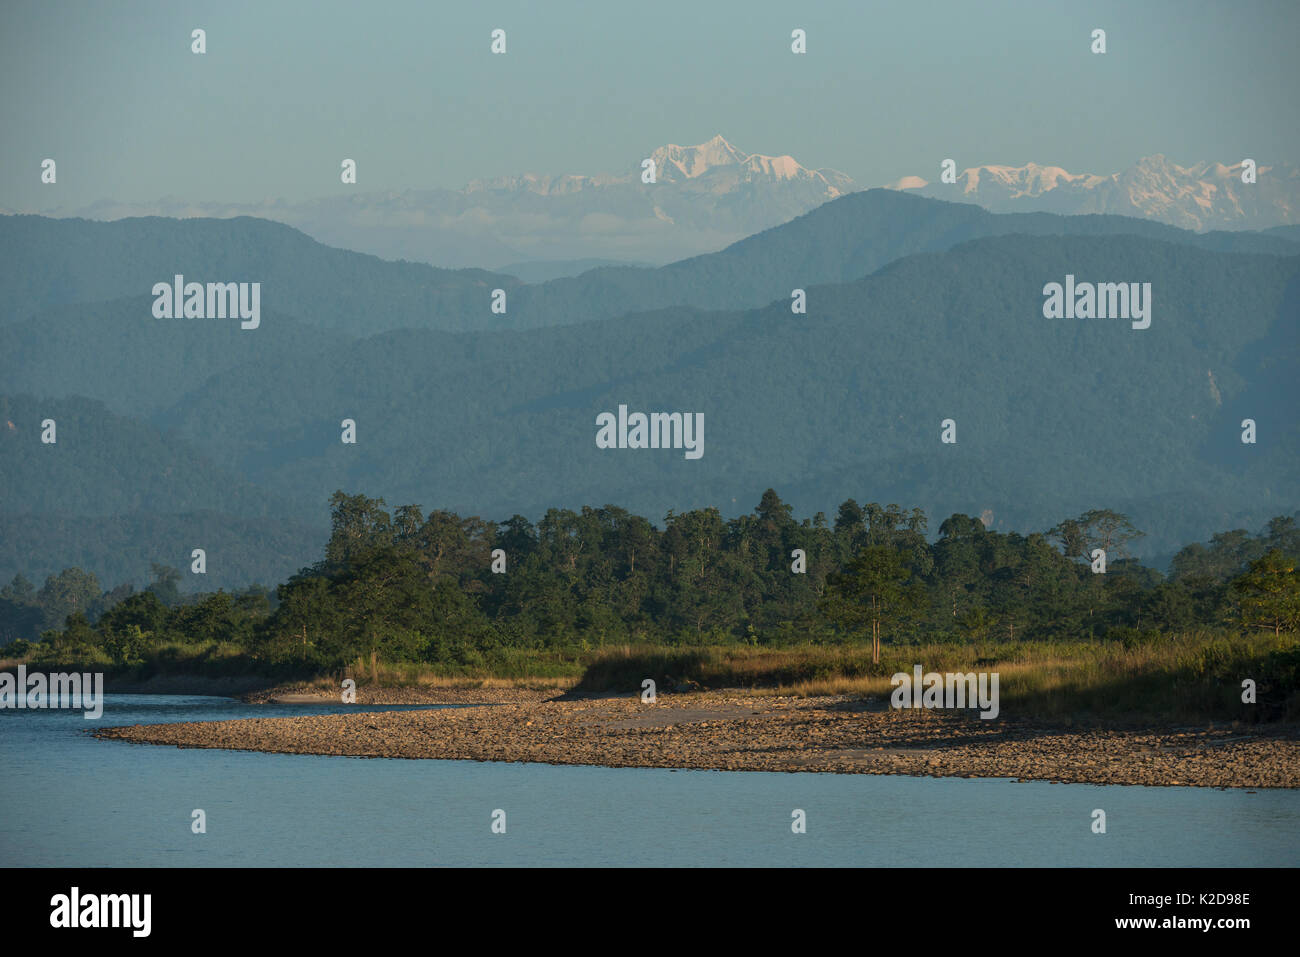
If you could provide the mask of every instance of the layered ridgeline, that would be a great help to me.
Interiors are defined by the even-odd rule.
[[[996,528],[1039,527],[1102,503],[1129,512],[1148,534],[1146,549],[1166,550],[1224,527],[1257,524],[1300,503],[1296,332],[1300,306],[1300,258],[1217,253],[1135,237],[1008,237],[972,241],[946,253],[911,256],[859,282],[807,288],[807,315],[793,315],[788,298],[758,310],[710,313],[680,309],[505,336],[403,331],[336,348],[319,360],[331,373],[281,374],[273,364],[250,363],[213,378],[161,417],[167,428],[267,488],[310,504],[342,486],[376,488],[387,499],[493,514],[613,500],[650,515],[717,502],[746,503],[772,485],[803,511],[828,510],[849,496],[919,503],[931,515],[991,513]],[[1082,281],[1150,283],[1149,329],[1134,329],[1135,320],[1045,318],[1043,286],[1069,277]],[[704,421],[702,449],[598,448],[598,415],[626,411],[700,413]],[[356,445],[339,441],[344,417],[357,421]],[[1243,417],[1256,421],[1256,444],[1241,443]],[[956,443],[941,442],[943,420],[954,419]]]
[[[791,157],[746,153],[719,136],[694,146],[668,145],[628,158],[620,170],[592,175],[529,173],[473,181],[461,189],[386,190],[374,193],[357,187],[303,202],[268,200],[247,203],[199,202],[172,197],[145,203],[100,202],[62,214],[103,220],[148,216],[221,218],[252,215],[290,225],[329,245],[371,253],[387,259],[427,262],[449,267],[476,266],[513,274],[513,263],[531,272],[582,265],[557,261],[597,258],[629,263],[659,263],[717,249],[789,219],[857,188],[847,176],[832,169],[808,169]],[[655,162],[656,183],[642,183],[644,157]],[[578,274],[567,270],[545,276]]]
[[[559,325],[681,305],[720,310],[764,306],[795,288],[857,280],[908,254],[943,250],[977,237],[1008,234],[1135,234],[1214,250],[1290,254],[1300,253],[1300,235],[1290,226],[1266,233],[1193,233],[1145,221],[1106,216],[996,215],[971,206],[880,190],[849,195],[720,252],[655,269],[601,268],[577,277],[524,288],[508,277],[388,262],[320,245],[287,227],[260,220],[133,220],[109,223],[0,216],[0,241],[8,253],[0,262],[0,286],[12,307],[0,316],[0,382],[5,391],[55,397],[77,394],[102,400],[119,413],[152,417],[217,374],[258,358],[276,370],[314,366],[316,353],[345,340],[399,328],[504,330],[524,325]],[[153,319],[153,283],[173,282],[177,269],[188,280],[261,282],[259,326],[247,331],[234,321]],[[506,291],[506,314],[491,314],[491,290]]]
[[[231,219],[169,219],[150,217],[103,222],[21,215],[0,217],[0,286],[8,306],[1,320],[14,323],[47,309],[73,304],[152,295],[156,283],[172,283],[176,274],[199,283],[256,282],[262,284],[261,310],[306,318],[318,326],[344,328],[353,336],[399,326],[481,327],[467,317],[485,317],[491,289],[521,286],[519,280],[474,269],[450,270],[406,262],[388,262],[372,256],[324,246],[288,226],[247,216]],[[153,318],[147,308],[140,319]]]
[[[1252,527],[1297,505],[1296,350],[1300,258],[1216,253],[1134,237],[1010,237],[976,240],[945,253],[911,256],[859,282],[807,288],[807,315],[794,315],[787,299],[758,310],[711,313],[682,309],[509,335],[468,335],[409,329],[328,348],[295,365],[273,356],[220,371],[156,418],[169,435],[284,503],[279,517],[305,521],[337,487],[371,487],[387,498],[472,513],[535,515],[546,506],[620,500],[651,516],[717,501],[744,504],[772,485],[803,511],[830,510],[847,497],[918,502],[930,515],[985,514],[996,528],[1044,527],[1091,507],[1116,507],[1147,531],[1142,553],[1164,552],[1225,527]],[[1133,320],[1045,318],[1043,286],[1067,278],[1150,283],[1149,329],[1133,329]],[[599,448],[598,415],[626,410],[703,415],[704,432],[682,437],[695,449]],[[95,442],[118,451],[120,470],[104,459],[78,460],[78,481],[132,487],[148,462],[162,467],[165,454],[140,456],[138,436],[107,420]],[[34,512],[65,513],[70,490],[48,471],[15,484]],[[207,485],[220,508],[262,514],[213,473]],[[56,454],[79,457],[74,433],[63,432]],[[1240,442],[1244,417],[1256,421],[1256,444]],[[356,444],[341,442],[343,419],[356,421]],[[14,467],[20,474],[43,449],[36,445]],[[954,443],[941,442],[944,419],[952,419]]]
[[[67,565],[68,543],[41,536],[43,519],[65,539],[105,541],[100,558],[123,566],[122,535],[103,528],[110,515],[130,516],[162,561],[204,545],[189,528],[145,521],[144,516],[220,515],[245,555],[255,553],[257,522],[283,552],[302,540],[301,558],[204,585],[276,580],[313,553],[321,505],[336,488],[364,488],[387,499],[492,516],[615,500],[648,515],[734,500],[737,512],[772,485],[802,512],[831,511],[846,498],[915,502],[934,515],[985,513],[997,528],[1044,528],[1093,506],[1126,510],[1148,534],[1137,550],[1152,556],[1230,526],[1253,527],[1298,505],[1296,407],[1297,248],[1288,232],[1198,235],[1151,223],[1107,217],[1000,216],[972,207],[875,190],[852,195],[719,253],[656,270],[614,269],[533,287],[511,286],[505,317],[485,308],[493,276],[447,273],[448,282],[473,284],[474,327],[521,322],[522,305],[542,303],[559,325],[514,332],[455,333],[428,328],[431,314],[401,308],[405,287],[386,291],[391,309],[349,314],[330,298],[345,291],[334,267],[348,259],[399,275],[437,270],[325,249],[287,228],[257,221],[167,224],[167,229],[207,228],[231,243],[210,269],[195,252],[179,268],[195,281],[255,279],[253,258],[234,265],[241,237],[221,230],[271,231],[301,245],[303,276],[281,273],[280,282],[318,285],[293,315],[265,278],[260,326],[241,331],[237,320],[154,320],[148,294],[99,305],[52,303],[91,294],[93,276],[49,238],[19,287],[12,260],[3,273],[17,301],[41,288],[47,312],[0,327],[0,379],[6,390],[36,394],[13,420],[30,443],[0,442],[5,552],[0,574],[37,576]],[[1043,286],[1069,276],[1083,282],[1150,282],[1151,327],[1134,330],[1126,319],[1045,319]],[[597,448],[597,415],[627,411],[703,414],[703,450]],[[93,428],[59,432],[57,476],[37,437],[43,418],[81,415],[45,401],[72,394],[104,400]],[[162,242],[139,250],[148,287],[173,275]],[[611,318],[575,325],[583,298],[604,297]],[[707,312],[667,303],[724,304],[727,296],[762,306]],[[1,227],[71,228],[77,224],[19,217],[0,221]],[[121,237],[101,247],[124,267],[137,257]],[[352,305],[369,278],[342,270]],[[1240,443],[1242,418],[1256,420],[1258,443]],[[807,314],[792,314],[790,291],[806,290]],[[342,419],[356,420],[356,445],[340,442]],[[177,475],[173,447],[201,463]],[[955,419],[955,445],[940,442],[943,419]],[[122,579],[87,560],[106,582]],[[357,339],[372,329],[417,326]]]
[[[0,381],[6,391],[51,397],[77,395],[100,400],[113,409],[143,418],[159,413],[215,375],[251,361],[270,362],[284,371],[297,365],[312,369],[320,353],[353,340],[351,336],[264,308],[257,330],[243,330],[238,320],[206,322],[152,320],[152,297],[138,296],[104,302],[67,304],[49,309],[28,320],[0,326]]]
[[[218,464],[175,436],[165,436],[154,426],[110,412],[101,402],[82,398],[38,400],[29,395],[0,395],[0,567],[8,577],[20,573],[37,582],[65,567],[81,567],[109,582],[147,581],[154,562],[186,569],[196,546],[212,553],[205,586],[233,587],[252,582],[275,582],[295,570],[324,537],[323,522],[294,520],[295,504],[256,487],[235,471]]]
[[[592,175],[531,173],[474,181],[463,188],[372,192],[356,188],[306,201],[200,202],[172,197],[141,203],[102,201],[74,210],[55,209],[53,215],[105,220],[150,216],[222,218],[252,216],[287,224],[328,245],[374,254],[386,259],[489,268],[532,281],[578,275],[586,258],[612,259],[624,264],[666,262],[711,251],[789,220],[860,187],[837,170],[806,168],[790,155],[749,154],[718,136],[694,146],[667,145],[650,152],[658,180],[644,184],[641,155],[617,172]],[[954,159],[900,180],[890,187],[943,200],[974,203],[996,212],[1102,213],[1138,217],[1190,229],[1260,229],[1300,219],[1300,168],[1261,157],[1258,164],[1202,162],[1184,168],[1156,154],[1110,175],[1071,172],[1054,165],[983,165],[958,171]]]
[[[883,189],[845,195],[789,222],[717,251],[658,268],[608,267],[540,284],[524,284],[514,277],[477,270],[446,270],[416,263],[394,262],[323,246],[287,226],[253,218],[176,220],[152,218],[97,222],[25,216],[0,216],[0,291],[8,305],[0,324],[37,318],[39,327],[60,317],[35,314],[60,306],[150,295],[155,283],[171,283],[178,273],[188,282],[260,282],[261,308],[358,337],[406,327],[478,332],[543,327],[621,316],[636,311],[682,306],[716,309],[757,307],[808,285],[853,281],[907,255],[945,250],[971,239],[999,235],[1092,235],[1131,234],[1221,251],[1295,253],[1300,250],[1285,233],[1195,233],[1143,220],[1114,216],[1065,217],[1045,213],[995,214],[968,204],[941,202]],[[504,291],[504,312],[493,312],[493,292]],[[146,324],[153,316],[147,310],[137,317]]]
[[[107,586],[131,583],[142,587],[157,575],[158,566],[184,573],[177,577],[179,591],[186,593],[212,589],[234,590],[256,584],[280,582],[299,568],[320,546],[328,533],[319,525],[273,517],[250,518],[219,511],[178,512],[141,511],[102,516],[0,512],[0,573],[9,577],[20,574],[38,585],[70,568],[88,570]],[[204,575],[191,574],[196,547],[204,550]]]

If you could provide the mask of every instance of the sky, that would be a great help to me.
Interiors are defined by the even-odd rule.
[[[98,201],[144,202],[168,196],[200,201],[302,200],[352,190],[455,189],[476,178],[523,173],[629,172],[659,144],[696,144],[720,133],[742,151],[792,155],[805,166],[841,169],[865,188],[915,174],[934,180],[944,157],[966,166],[1036,162],[1080,172],[1111,173],[1155,152],[1186,165],[1205,160],[1295,163],[1300,155],[1297,91],[1300,2],[1131,2],[767,2],[466,2],[227,0],[219,3],[4,1],[0,19],[0,208],[23,211],[68,209]],[[358,161],[358,186],[342,186],[338,174],[344,157]],[[41,161],[50,156],[59,164],[56,185],[41,184]],[[490,33],[506,30],[507,54],[490,54]],[[1090,53],[1091,31],[1106,29],[1107,53]],[[190,52],[194,28],[207,30],[207,53]],[[795,27],[807,31],[807,54],[790,52]]]

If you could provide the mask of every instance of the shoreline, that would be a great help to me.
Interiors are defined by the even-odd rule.
[[[563,689],[492,684],[488,682],[477,684],[469,682],[461,685],[393,686],[357,686],[355,705],[398,705],[443,704],[496,705],[537,703],[565,693]],[[317,704],[342,705],[341,692],[332,690],[328,692],[300,684],[278,686],[241,695],[240,700],[252,704]]]
[[[999,718],[990,722],[968,714],[920,710],[893,711],[881,703],[850,696],[781,697],[736,690],[665,695],[648,705],[635,696],[579,697],[555,689],[431,688],[419,690],[422,701],[364,701],[358,688],[358,703],[493,704],[483,707],[246,719],[105,728],[92,733],[99,738],[158,745],[320,755],[712,770],[895,774],[916,776],[1002,778],[1073,783],[1234,788],[1300,788],[1300,726],[1289,724],[1241,727],[1146,726],[1136,729]],[[517,699],[505,703],[489,700],[509,691]]]
[[[342,704],[339,690],[325,691],[308,682],[279,682],[255,676],[212,677],[180,674],[176,675],[158,675],[140,680],[105,679],[104,690],[106,694],[179,695],[227,697],[251,704]],[[357,685],[356,704],[500,704],[538,701],[566,692],[562,687],[543,687],[542,682],[514,683],[489,680],[467,680],[443,685]]]

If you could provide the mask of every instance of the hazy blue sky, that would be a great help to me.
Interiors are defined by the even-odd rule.
[[[630,169],[657,144],[695,144],[719,132],[744,151],[791,154],[808,167],[834,166],[868,187],[914,172],[934,179],[940,160],[951,155],[959,166],[1036,161],[1105,174],[1157,151],[1180,163],[1253,157],[1262,164],[1300,160],[1296,50],[1300,35],[1300,3],[1288,2],[866,2],[556,2],[480,3],[410,2],[28,2],[5,1],[0,12],[0,168],[0,206],[25,210],[75,206],[101,199],[144,201],[170,194],[192,200],[300,199],[340,191],[339,162],[347,156],[359,161],[358,190],[458,187],[472,178],[529,171],[594,173]],[[499,26],[508,32],[508,54],[489,54],[489,32]],[[58,160],[58,185],[39,184],[40,160]],[[808,30],[808,54],[790,53],[790,30]],[[1106,28],[1109,53],[1090,54],[1089,33]],[[190,53],[190,30],[207,29],[208,53]]]

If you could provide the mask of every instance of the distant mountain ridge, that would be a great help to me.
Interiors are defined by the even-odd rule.
[[[106,220],[149,216],[227,218],[253,216],[294,226],[322,243],[392,259],[403,259],[447,268],[494,267],[529,260],[615,259],[661,263],[720,249],[739,239],[784,222],[857,188],[849,177],[832,169],[807,169],[792,157],[743,152],[719,135],[696,146],[663,145],[632,161],[619,173],[547,175],[532,173],[472,181],[460,190],[353,191],[300,203],[271,200],[258,203],[196,202],[167,197],[152,203],[100,202],[70,211],[53,210],[54,215]],[[641,159],[654,158],[659,182],[650,186],[641,182]]]
[[[1221,253],[1135,236],[1005,235],[906,257],[861,280],[808,288],[808,315],[792,315],[788,299],[755,309],[705,313],[682,307],[613,320],[493,336],[399,330],[338,349],[318,363],[337,372],[326,378],[305,367],[277,376],[271,363],[250,363],[211,379],[156,420],[163,428],[266,488],[310,508],[336,487],[363,488],[390,501],[497,515],[613,501],[657,518],[668,510],[735,502],[742,511],[769,485],[807,513],[833,510],[845,497],[919,504],[935,519],[990,510],[1001,528],[1041,528],[1091,507],[1127,508],[1148,536],[1142,548],[1166,550],[1238,523],[1249,527],[1300,505],[1300,430],[1286,413],[1297,401],[1295,338],[1300,305],[1300,257]],[[1155,291],[1154,322],[1145,332],[1111,320],[1050,320],[1042,317],[1043,282],[1073,271],[1085,276],[1149,276]],[[688,462],[682,454],[596,448],[596,415],[624,403],[630,409],[702,411],[706,420],[703,458]],[[338,421],[346,413],[365,426],[365,438],[351,451],[338,444]],[[1255,447],[1241,445],[1240,421],[1254,417],[1267,440]],[[949,415],[958,422],[958,444],[940,443],[940,423]]]
[[[444,267],[499,269],[522,262],[595,260],[664,263],[713,252],[862,189],[851,177],[835,169],[806,167],[792,156],[745,152],[720,135],[694,145],[663,144],[616,172],[547,174],[532,172],[473,180],[460,189],[366,191],[363,185],[301,203],[271,199],[252,203],[206,202],[167,198],[150,203],[98,202],[78,209],[46,211],[57,218],[74,216],[101,221],[136,217],[209,218],[259,217],[292,226],[324,244],[378,256]],[[950,201],[976,204],[992,211],[1114,214],[1146,219],[1196,231],[1262,229],[1300,223],[1300,167],[1278,163],[1260,163],[1255,185],[1240,182],[1241,163],[1200,162],[1184,168],[1157,154],[1114,174],[1073,173],[1057,165],[983,165],[963,169],[954,185],[909,175],[884,187]],[[655,160],[657,183],[641,183],[641,161]]]
[[[0,448],[0,519],[23,536],[0,573],[56,562],[34,532],[41,514],[100,527],[108,515],[212,513],[278,521],[284,547],[307,540],[330,492],[341,487],[406,502],[501,518],[517,511],[535,518],[544,507],[613,502],[651,516],[707,504],[744,510],[768,486],[805,512],[832,511],[845,497],[921,505],[937,523],[952,512],[993,513],[995,528],[1040,529],[1093,506],[1126,510],[1147,534],[1142,550],[1168,551],[1227,527],[1250,527],[1300,504],[1300,427],[1288,413],[1299,402],[1300,255],[1232,253],[1148,236],[1094,233],[993,235],[903,257],[859,279],[807,285],[808,314],[795,316],[786,297],[757,308],[708,312],[680,306],[584,323],[507,332],[406,329],[330,344],[291,360],[309,330],[291,327],[234,366],[205,346],[186,361],[194,382],[162,383],[151,395],[137,396],[131,384],[151,374],[143,339],[115,336],[111,322],[93,342],[62,332],[43,347],[89,354],[45,361],[44,390],[102,395],[115,411],[84,399],[8,398],[13,427]],[[1139,276],[1152,283],[1156,305],[1150,330],[1134,332],[1125,321],[1044,319],[1042,285],[1069,273],[1096,278]],[[706,420],[704,457],[596,447],[596,415],[624,403],[631,409],[702,411]],[[882,192],[848,197],[843,213],[879,197],[905,215],[928,209],[963,219],[998,218],[981,210]],[[15,326],[13,344],[30,356],[42,349],[37,320]],[[42,447],[35,435],[45,416],[60,420],[58,447]],[[94,319],[78,309],[54,322],[89,333]],[[1259,447],[1240,443],[1240,421],[1248,416],[1259,423]],[[939,442],[940,423],[949,416],[958,422],[958,445]],[[339,442],[344,417],[357,422],[357,445]],[[159,343],[161,362],[172,364],[185,343]],[[243,544],[243,574],[265,574]],[[1150,231],[1209,239],[1138,221]],[[749,250],[761,267],[772,246]],[[836,218],[820,221],[835,236]],[[139,407],[129,420],[115,410]]]
[[[813,184],[822,191],[825,201],[858,189],[851,177],[832,169],[806,169],[790,155],[772,156],[741,151],[719,134],[703,143],[692,146],[669,144],[654,149],[647,157],[655,161],[656,176],[659,181],[677,184],[693,181],[704,191],[717,194],[733,192],[742,185],[762,182],[801,181]],[[568,174],[557,176],[528,174],[473,181],[465,187],[464,192],[501,192],[522,190],[546,196],[573,193],[579,190],[640,183],[641,168],[638,162],[635,169],[622,174],[589,176]]]
[[[942,202],[904,192],[876,189],[843,195],[785,223],[750,236],[723,249],[653,269],[622,266],[596,268],[576,277],[527,284],[514,277],[475,269],[442,270],[424,264],[383,261],[372,256],[324,246],[288,226],[256,218],[175,220],[156,217],[105,222],[25,216],[0,217],[0,297],[8,307],[0,316],[0,346],[8,339],[3,328],[66,305],[142,296],[177,271],[196,281],[262,281],[262,308],[357,337],[403,327],[484,332],[569,324],[676,306],[728,309],[762,306],[807,285],[856,280],[901,257],[915,253],[941,251],[968,240],[994,235],[1129,234],[1221,251],[1292,255],[1300,250],[1287,232],[1192,232],[1146,220],[1105,215],[1069,217],[1045,213],[995,214],[968,203]],[[8,354],[0,349],[0,382],[16,380],[17,347]],[[489,311],[493,288],[507,292],[507,312]]]
[[[1140,159],[1134,166],[1110,175],[1073,174],[1060,167],[1030,163],[1020,167],[988,165],[965,168],[951,185],[911,175],[890,184],[888,188],[911,191],[933,198],[974,203],[995,212],[1045,211],[1066,214],[1102,213],[1141,217],[1197,231],[1216,229],[1258,229],[1300,223],[1300,167],[1284,164],[1258,164],[1255,184],[1242,183],[1243,163],[1202,162],[1183,168],[1159,154]]]
[[[1300,504],[1300,428],[1289,411],[1297,407],[1300,229],[1197,233],[1150,221],[1109,215],[995,214],[976,206],[881,189],[850,193],[720,251],[655,269],[612,267],[532,285],[481,270],[447,271],[329,248],[286,226],[260,219],[92,221],[0,216],[0,403],[7,402],[0,451],[0,579],[62,566],[77,548],[102,574],[147,576],[150,553],[169,561],[221,533],[222,583],[241,584],[311,560],[327,495],[338,488],[499,518],[555,506],[614,502],[651,516],[704,504],[744,510],[769,486],[805,513],[832,511],[845,497],[922,505],[933,517],[991,511],[995,528],[1040,529],[1093,506],[1129,510],[1157,554],[1232,526],[1250,527]],[[176,270],[195,280],[263,280],[263,324],[253,332],[200,320],[154,320],[148,287]],[[632,409],[702,411],[707,421],[703,459],[596,448],[595,416],[625,403]],[[1156,305],[1151,328],[1136,333],[1123,322],[1044,318],[1043,283],[1067,277],[1151,282]],[[960,444],[939,443],[939,422],[955,415]],[[43,418],[59,420],[58,446],[39,442]],[[1259,446],[1239,441],[1243,418],[1259,422]],[[490,291],[508,290],[508,315],[489,312]],[[343,418],[357,422],[358,444],[339,442]],[[792,289],[807,291],[808,314],[791,313]]]

